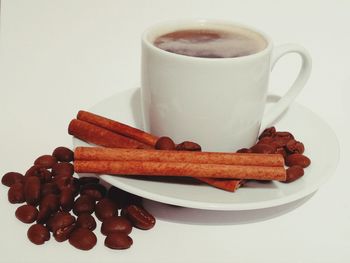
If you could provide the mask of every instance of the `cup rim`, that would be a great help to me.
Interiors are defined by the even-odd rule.
[[[273,44],[271,38],[264,32],[252,26],[228,20],[214,19],[201,18],[199,19],[167,20],[156,23],[146,29],[143,33],[141,39],[143,44],[144,44],[150,49],[163,55],[179,59],[198,61],[220,61],[224,62],[233,61],[238,61],[254,59],[258,57],[264,56],[272,50]],[[197,57],[179,54],[163,50],[153,44],[149,39],[149,35],[155,32],[165,28],[170,28],[164,32],[156,34],[158,36],[164,34],[167,32],[172,32],[176,30],[187,29],[193,27],[194,25],[201,26],[206,24],[227,26],[232,26],[248,30],[261,36],[265,40],[267,44],[265,48],[255,53],[243,56],[235,57],[215,58]]]

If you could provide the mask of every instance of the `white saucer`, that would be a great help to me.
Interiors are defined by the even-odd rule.
[[[154,180],[145,180],[127,177],[105,175],[99,176],[110,184],[132,193],[154,201],[185,207],[212,210],[246,210],[273,207],[289,203],[307,196],[317,190],[334,172],[339,159],[339,147],[337,137],[329,126],[321,118],[304,106],[294,103],[275,125],[277,129],[281,131],[286,130],[292,132],[296,138],[304,143],[306,149],[305,153],[312,161],[312,165],[305,170],[305,175],[300,179],[290,184],[286,184],[277,182],[267,183],[250,182],[233,193],[220,190],[204,184],[197,185],[186,183],[167,182]],[[142,129],[140,101],[140,90],[135,88],[123,91],[107,99],[100,102],[90,109],[90,111]],[[75,138],[73,142],[75,147],[87,144]]]

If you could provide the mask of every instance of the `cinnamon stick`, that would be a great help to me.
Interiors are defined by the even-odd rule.
[[[259,166],[280,167],[284,167],[284,160],[281,154],[258,154],[236,153],[208,152],[173,151],[146,149],[125,149],[113,148],[91,147],[77,147],[74,152],[74,156],[75,160],[106,161],[141,161],[164,162],[180,162],[211,164],[244,165]]]
[[[90,123],[81,120],[73,119],[70,123],[68,129],[68,133],[84,141],[98,145],[106,147],[129,148],[151,148],[151,146],[145,144],[118,134]]]
[[[206,183],[217,188],[231,192],[233,192],[243,185],[244,184],[246,180],[240,179],[228,179],[212,178],[208,178],[198,177],[200,178],[195,178],[202,182]]]
[[[152,135],[143,131],[125,124],[115,121],[96,114],[91,113],[86,111],[80,110],[77,115],[77,119],[81,120],[106,129],[113,132],[127,137],[135,140],[144,144],[150,145],[150,146],[154,147],[158,138],[158,137]]]
[[[251,179],[258,180],[273,180],[284,181],[286,178],[286,172],[284,167],[245,166],[239,165],[208,164],[198,163],[185,163],[163,162],[141,161],[97,161],[75,160],[74,167],[76,172],[85,173],[110,174],[115,175],[154,176],[185,176],[194,177],[217,178]]]

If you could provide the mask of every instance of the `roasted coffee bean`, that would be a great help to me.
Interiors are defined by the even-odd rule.
[[[275,153],[275,148],[267,144],[264,144],[260,143],[255,145],[250,148],[251,149],[253,153],[270,154]]]
[[[289,132],[276,132],[274,136],[273,135],[274,140],[274,144],[280,147],[284,147],[291,139],[294,139],[294,136]]]
[[[51,181],[52,177],[52,176],[51,172],[46,169],[47,168],[42,167],[39,165],[33,165],[30,169],[29,168],[25,174],[25,178],[24,179],[25,181],[27,177],[38,177],[42,183],[49,182]]]
[[[39,206],[39,210],[40,209],[48,208],[49,209],[51,213],[58,211],[59,207],[59,196],[55,194],[49,194],[45,196],[41,199]]]
[[[95,214],[97,218],[101,221],[105,221],[104,220],[113,216],[117,214],[118,210],[117,211],[117,206],[113,201],[108,198],[104,198],[99,201],[98,202],[95,207]]]
[[[116,203],[118,209],[125,207],[131,204],[135,204],[140,205],[142,201],[142,198],[138,196],[134,195],[116,187],[113,186],[109,188],[108,193],[108,198],[112,200],[115,204]]]
[[[74,155],[73,151],[68,148],[64,147],[60,146],[62,147],[57,147],[53,152],[52,154],[58,161],[63,162],[72,162],[74,159]]]
[[[75,217],[73,216],[67,212],[57,212],[53,217],[49,219],[48,224],[47,224],[49,228],[53,233],[53,235],[56,241],[61,242],[67,240],[70,236],[75,227]]]
[[[264,144],[269,144],[273,143],[274,139],[275,138],[271,137],[265,136],[267,137],[263,137],[256,143],[261,144],[259,143]]]
[[[54,182],[57,186],[60,191],[62,191],[62,189],[69,188],[71,188],[74,193],[79,191],[79,187],[75,181],[73,177],[64,177],[58,176],[54,178]]]
[[[289,154],[290,153],[297,153],[301,154],[304,153],[304,148],[305,150],[303,143],[300,142],[295,140],[296,139],[292,139],[288,141],[285,147]]]
[[[39,205],[39,213],[37,219],[37,223],[46,223],[50,216],[54,213],[58,211],[59,207],[59,196],[55,194],[48,194],[42,198]]]
[[[8,201],[13,204],[17,203],[21,203],[25,202],[24,189],[24,184],[19,182],[17,182],[12,185],[11,186],[8,191]]]
[[[159,138],[158,139],[155,145],[155,149],[160,150],[175,150],[175,145],[174,141],[171,138],[164,136]]]
[[[53,232],[53,235],[56,241],[58,242],[62,242],[68,240],[70,237],[75,228],[75,225],[69,225],[69,226],[56,230],[58,231]]]
[[[50,209],[47,207],[43,207],[45,208],[41,208],[38,213],[37,219],[37,223],[42,224],[46,224],[49,219],[52,213]]]
[[[288,183],[289,183],[294,181],[298,179],[304,175],[304,170],[301,166],[295,165],[290,167],[286,170],[287,176],[286,181],[283,182]]]
[[[38,211],[37,208],[31,205],[22,205],[16,209],[15,215],[17,219],[18,219],[24,223],[33,223],[36,219],[38,215]]]
[[[56,183],[54,182],[48,182],[41,185],[41,196],[42,198],[47,195],[50,194],[54,194],[58,195],[60,192],[60,191]]]
[[[104,186],[100,184],[96,184],[92,183],[93,184],[85,184],[81,186],[80,190],[80,194],[83,195],[87,195],[91,197],[96,201],[100,200],[104,197],[105,197],[107,190]]]
[[[129,206],[123,209],[123,214],[131,221],[134,226],[140,229],[147,230],[153,228],[156,222],[156,220],[153,215],[150,214],[147,210],[140,206],[134,205],[129,205]]]
[[[73,212],[75,215],[79,215],[83,213],[88,213],[90,214],[94,212],[95,208],[95,200],[89,196],[87,195],[80,195],[75,201],[73,207]]]
[[[24,193],[25,199],[28,204],[35,205],[35,206],[39,203],[40,197],[40,189],[41,185],[40,180],[38,177],[33,176],[25,179],[24,188]]]
[[[252,153],[252,150],[247,148],[242,148],[236,151],[238,153]]]
[[[176,150],[181,151],[201,151],[201,146],[198,144],[194,142],[189,141],[185,141],[181,143],[176,146]]]
[[[50,239],[50,234],[47,228],[40,224],[34,224],[29,228],[27,232],[27,236],[31,242],[37,245],[41,245],[42,244]]]
[[[24,176],[26,177],[37,176],[35,177],[40,177],[39,172],[40,169],[46,169],[38,165],[34,165],[30,167],[26,172]]]
[[[286,161],[286,165],[290,167],[295,165],[302,166],[300,167],[305,168],[309,166],[311,162],[309,158],[302,154],[294,153],[296,154],[292,154],[288,156],[287,155]]]
[[[53,165],[52,170],[52,174],[54,177],[59,176],[65,177],[69,177],[73,176],[74,172],[74,167],[71,163],[65,162],[60,162],[62,163],[57,163]]]
[[[3,185],[10,187],[15,183],[18,182],[22,183],[23,181],[23,175],[21,173],[15,172],[9,172],[5,174],[4,174],[1,181]]]
[[[75,198],[80,192],[80,186],[79,179],[74,177],[73,178],[73,182],[71,186],[73,190]]]
[[[96,244],[97,242],[97,238],[95,234],[90,230],[85,228],[78,228],[74,230],[70,236],[69,241],[70,244],[76,248],[83,250],[89,250],[93,248]]]
[[[132,238],[127,235],[126,233],[122,232],[115,232],[111,233],[106,236],[104,244],[108,247],[112,249],[126,249],[130,247],[133,243],[133,242]]]
[[[131,233],[132,229],[132,225],[130,221],[126,218],[122,216],[113,216],[104,220],[101,226],[101,233],[104,235],[108,235],[109,233],[116,232],[123,232],[127,234]]]
[[[74,224],[75,222],[75,217],[70,214],[71,213],[59,211],[52,216],[47,223],[47,225],[49,229],[51,232],[55,232],[59,229],[61,229]]]
[[[78,180],[80,186],[87,184],[98,184],[99,182],[99,178],[95,177],[80,177]]]
[[[86,228],[93,231],[96,227],[96,222],[94,218],[91,214],[85,213],[84,214],[80,214],[77,218],[76,223],[76,227],[85,228]]]
[[[275,127],[268,127],[270,128],[266,128],[261,134],[258,139],[260,140],[265,137],[271,137],[275,135],[276,134],[276,130]]]
[[[283,148],[285,147],[278,147],[277,149],[276,147],[275,153],[277,154],[281,154],[282,155],[285,160],[287,156],[287,153],[285,149]]]
[[[63,211],[69,211],[73,208],[74,200],[74,192],[72,188],[63,188],[61,191],[59,201],[61,207]]]
[[[45,168],[52,168],[55,163],[57,163],[57,159],[54,156],[50,155],[43,155],[39,157],[34,161],[34,165],[38,165]]]
[[[120,189],[116,187],[112,186],[108,189],[107,196],[110,200],[111,200],[116,204],[118,209],[122,208],[123,199],[125,195],[123,190]]]

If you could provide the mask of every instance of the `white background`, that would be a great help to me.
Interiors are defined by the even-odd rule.
[[[98,262],[309,262],[350,262],[350,176],[348,167],[350,142],[349,106],[350,92],[350,1],[344,0],[243,1],[176,0],[171,1],[71,0],[50,1],[44,0],[2,0],[1,5],[0,135],[0,175],[10,171],[25,172],[37,156],[49,153],[58,145],[71,146],[72,139],[67,133],[67,125],[80,109],[86,109],[121,90],[137,86],[140,80],[140,36],[143,30],[153,23],[173,18],[214,18],[231,20],[255,26],[267,32],[277,44],[288,42],[300,43],[309,50],[313,58],[313,69],[311,79],[297,100],[323,118],[334,130],[338,137],[341,149],[341,156],[337,171],[310,199],[292,211],[266,220],[256,220],[231,224],[191,224],[160,220],[151,232],[134,232],[134,247],[126,251],[113,251],[104,247],[102,237],[93,250],[86,252],[76,250],[67,243],[59,244],[53,240],[42,246],[35,246],[26,239],[27,226],[17,221],[14,216],[15,206],[7,202],[7,188],[1,185],[0,190],[1,219],[0,230],[0,261],[5,262]],[[282,94],[293,77],[298,59],[291,56],[282,59],[272,74],[271,84],[273,93]],[[319,138],[319,151],[328,151],[322,147],[323,138]],[[313,128],[306,122],[305,129]]]

